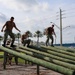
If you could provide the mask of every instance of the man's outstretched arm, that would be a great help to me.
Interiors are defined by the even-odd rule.
[[[19,31],[20,33],[21,31],[16,27],[15,25],[15,29]]]

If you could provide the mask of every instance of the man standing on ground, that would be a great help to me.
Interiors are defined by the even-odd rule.
[[[5,31],[4,36],[4,41],[2,46],[4,46],[5,48],[6,44],[6,43],[8,36],[9,35],[12,39],[11,47],[14,47],[14,44],[13,46],[15,39],[15,37],[13,32],[12,31],[13,27],[14,28],[20,32],[20,30],[18,29],[13,21],[14,21],[14,17],[11,17],[9,22],[8,20],[2,28],[1,32],[3,32],[4,27],[5,28],[4,33]]]
[[[54,34],[56,38],[56,35],[54,31],[54,25],[51,26],[53,27],[48,27],[46,31],[47,38],[46,42],[46,46],[48,46],[49,40],[50,38],[51,40],[51,46],[53,46],[54,39],[53,38],[53,34]]]

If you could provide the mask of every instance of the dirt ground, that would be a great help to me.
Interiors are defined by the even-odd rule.
[[[0,63],[0,75],[37,75],[37,70],[35,64],[34,66],[22,64],[16,65],[14,63],[11,65],[7,64],[6,66],[6,70],[3,69],[3,66],[1,61]],[[48,69],[41,67],[40,68],[40,75],[63,75],[61,74]]]

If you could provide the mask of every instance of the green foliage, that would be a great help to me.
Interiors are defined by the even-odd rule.
[[[37,38],[42,37],[43,37],[43,35],[41,31],[37,30],[35,33],[34,37],[39,37]]]
[[[13,35],[15,35],[15,38],[20,38],[22,36],[20,35],[22,34],[18,33]]]
[[[29,31],[25,31],[28,33],[29,37],[32,37],[32,33]]]

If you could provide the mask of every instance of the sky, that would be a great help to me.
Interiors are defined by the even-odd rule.
[[[75,0],[0,0],[0,30],[1,30],[3,25],[4,25],[6,21],[10,20],[10,17],[13,16],[15,18],[14,21],[17,27],[17,28],[21,30],[21,34],[22,34],[28,30],[32,32],[33,34],[38,30],[40,30],[42,33],[44,30],[44,29],[50,26],[54,23],[54,24],[58,26],[59,27],[58,29],[55,25],[54,29],[56,33],[57,37],[55,38],[54,36],[54,44],[56,39],[56,43],[60,43],[60,28],[59,30],[60,26],[60,8],[62,12],[62,36],[63,40],[62,38],[63,43],[75,43],[75,33],[74,35],[75,29]],[[46,36],[42,36],[44,37],[40,38],[40,41],[44,41],[45,43],[46,39]],[[14,33],[18,33],[18,31],[14,29],[13,31]],[[3,37],[4,32],[0,32],[0,36],[1,34]],[[51,23],[52,21],[53,23]],[[69,26],[71,27],[68,27]]]

